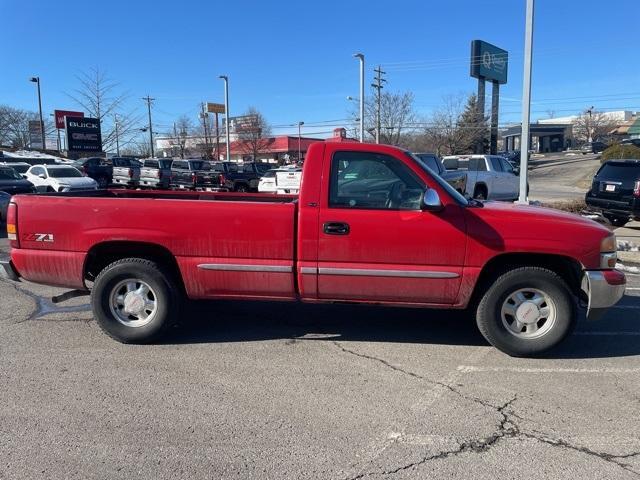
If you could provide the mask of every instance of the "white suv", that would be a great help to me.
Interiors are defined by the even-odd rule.
[[[476,199],[517,200],[519,195],[519,177],[517,172],[505,158],[495,155],[459,155],[457,156],[445,156],[442,160],[444,167],[449,171],[463,171],[467,172],[466,194]]]
[[[64,192],[84,190],[95,190],[98,186],[97,182],[91,178],[84,176],[79,170],[72,166],[66,165],[34,165],[26,173],[26,179],[30,181],[36,188],[38,192]]]

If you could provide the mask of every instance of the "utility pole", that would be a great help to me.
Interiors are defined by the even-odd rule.
[[[224,75],[221,75],[218,77],[224,81],[224,86],[225,108],[225,123],[226,145],[226,156],[225,161],[230,161],[230,139],[229,110],[228,87],[228,76]]]
[[[387,81],[381,76],[387,73],[383,71],[382,72],[380,64],[377,69],[373,69],[376,74],[375,80],[377,82],[370,85],[376,89],[377,89],[377,93],[376,124],[376,144],[380,144],[381,118],[381,89],[385,87],[383,87],[382,83]]]
[[[216,141],[216,152],[215,159],[217,162],[220,158],[219,131],[219,116],[218,112],[215,112],[215,121]]]
[[[534,30],[534,0],[527,0],[526,7],[526,16],[525,37],[524,60],[523,88],[522,107],[522,115],[520,155],[520,175],[519,196],[518,203],[524,204],[528,204],[528,195],[527,191],[528,179],[528,159],[530,128],[531,85],[532,63],[533,36]]]
[[[155,99],[150,97],[148,94],[147,96],[142,98],[143,100],[147,102],[148,112],[149,128],[150,142],[150,146],[151,158],[152,158],[156,155],[154,155],[153,136],[152,124],[151,111],[151,107],[152,101],[156,100]]]
[[[116,153],[118,157],[120,156],[119,137],[119,125],[118,118],[117,114],[114,114],[115,130],[116,147],[117,151]]]
[[[364,87],[364,78],[365,74],[364,70],[365,56],[361,53],[357,53],[352,56],[359,58],[360,64],[360,87],[359,110],[360,115],[359,124],[359,139],[362,144],[364,141],[364,107],[365,103],[364,94],[365,96]]]
[[[590,144],[593,140],[593,131],[592,114],[595,106],[591,106],[587,111],[589,115],[589,119],[588,132],[588,141]]]
[[[206,104],[203,102],[201,105],[202,110],[201,117],[203,122],[203,126],[205,145],[205,149],[207,152],[208,155],[209,153],[209,140],[208,123],[207,118],[208,120],[208,115],[206,111]]]
[[[299,121],[298,124],[298,161],[299,163],[302,161],[301,150],[301,126],[305,124],[304,123],[303,121]]]

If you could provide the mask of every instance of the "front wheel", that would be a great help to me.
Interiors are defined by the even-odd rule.
[[[103,331],[116,340],[123,343],[149,343],[155,341],[176,321],[180,299],[180,294],[173,278],[157,264],[149,260],[138,258],[125,258],[112,263],[102,270],[95,280],[91,295],[92,308],[98,324]]]
[[[626,225],[628,223],[629,219],[628,217],[617,216],[615,215],[605,214],[604,217],[615,227],[622,227]]]
[[[570,334],[575,323],[576,308],[574,298],[565,282],[554,272],[543,268],[533,267],[522,267],[510,270],[499,276],[487,290],[479,303],[476,315],[476,321],[479,329],[487,341],[500,350],[509,355],[519,357],[534,356],[555,347]]]

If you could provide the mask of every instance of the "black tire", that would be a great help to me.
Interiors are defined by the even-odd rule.
[[[473,198],[479,200],[486,200],[488,196],[486,187],[482,186],[476,186],[474,190]]]
[[[249,187],[245,184],[237,184],[235,188],[235,190],[236,192],[245,193],[249,191]]]
[[[146,259],[136,258],[125,258],[112,263],[103,269],[96,278],[91,294],[91,301],[93,312],[98,324],[103,331],[112,338],[122,343],[151,343],[160,338],[170,327],[176,323],[181,299],[181,295],[172,276],[156,263]],[[151,290],[151,298],[155,300],[157,306],[151,320],[142,326],[134,326],[126,325],[120,321],[110,306],[112,297],[112,293],[117,286],[128,279],[136,279],[146,283]]]
[[[106,189],[108,185],[108,181],[106,177],[99,177],[97,180],[98,188],[101,189]]]
[[[614,215],[609,215],[605,214],[604,217],[608,220],[609,220],[612,225],[616,227],[622,227],[626,225],[629,221],[629,218],[627,217],[618,216]]]
[[[565,281],[551,270],[537,267],[519,267],[500,274],[486,291],[479,303],[476,313],[476,322],[480,331],[487,341],[503,352],[511,356],[520,357],[536,356],[556,346],[570,334],[576,322],[576,310],[575,299]],[[502,308],[509,297],[520,289],[534,289],[544,292],[551,300],[556,311],[555,319],[539,337],[525,338],[520,336],[527,333],[517,334],[512,333],[505,325],[502,318]],[[541,330],[546,327],[542,324]]]

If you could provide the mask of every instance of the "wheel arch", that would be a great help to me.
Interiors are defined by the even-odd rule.
[[[143,258],[154,262],[165,269],[174,279],[183,293],[185,290],[182,275],[175,257],[170,250],[163,246],[158,244],[135,241],[106,241],[94,245],[87,253],[83,268],[83,279],[85,283],[88,281],[94,281],[97,276],[105,267],[118,260],[125,258]]]
[[[582,273],[582,265],[576,260],[570,257],[562,255],[541,253],[527,253],[519,252],[517,253],[506,253],[497,255],[490,259],[483,267],[476,283],[472,296],[472,302],[477,302],[491,283],[496,277],[507,270],[522,267],[538,267],[545,268],[554,272],[560,276],[565,282],[573,294],[579,297],[582,295],[581,287]]]
[[[476,184],[474,186],[473,193],[475,194],[478,189],[484,189],[484,190],[488,198],[489,190],[488,185],[483,181],[481,182],[476,182]]]

